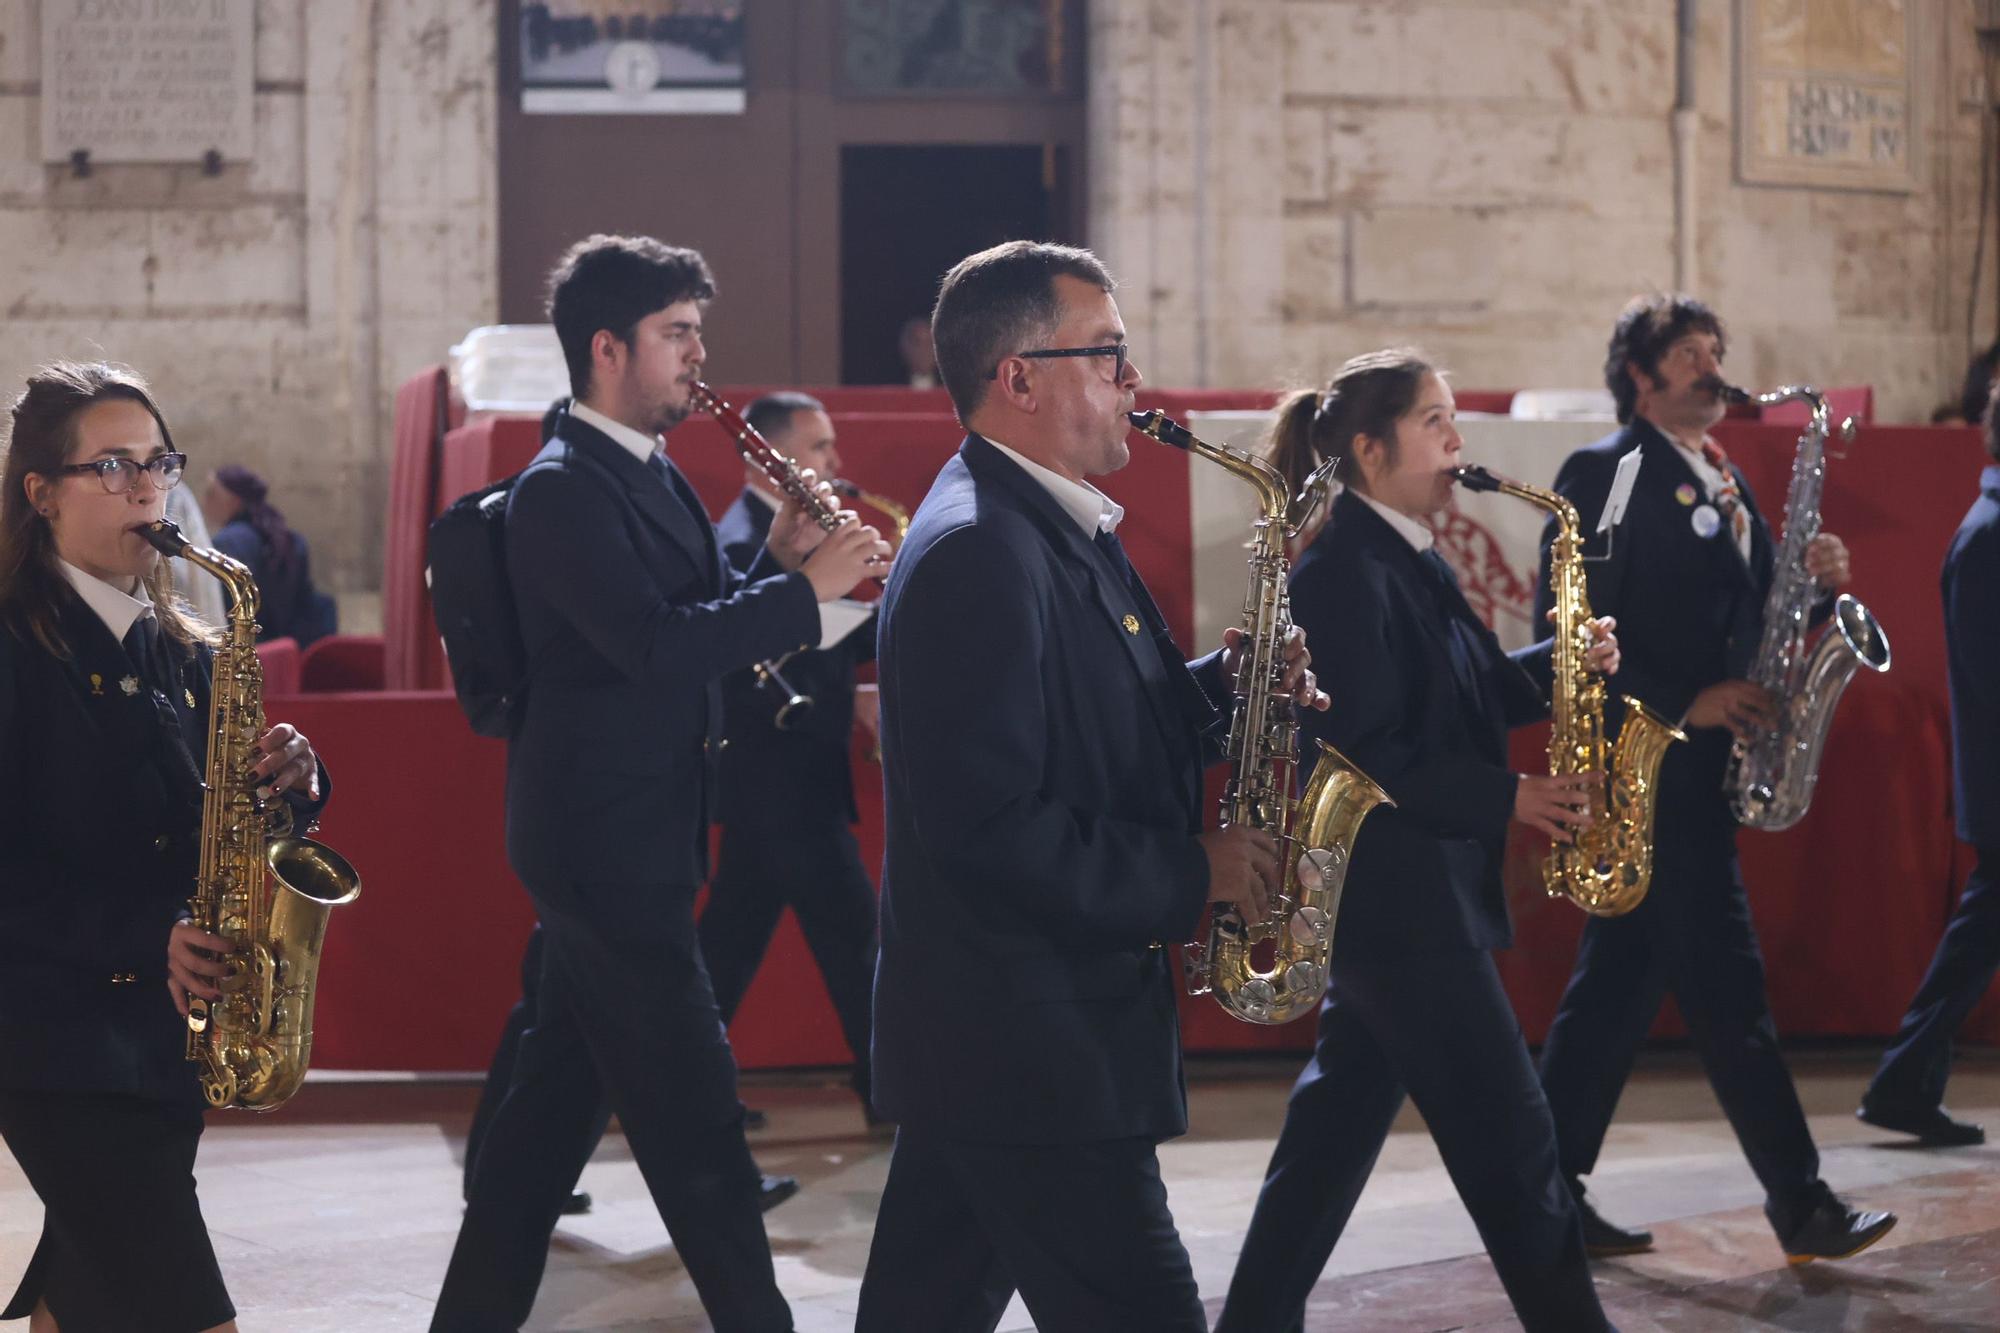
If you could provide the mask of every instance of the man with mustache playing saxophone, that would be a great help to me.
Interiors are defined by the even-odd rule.
[[[1691,743],[1669,747],[1660,769],[1653,880],[1647,897],[1627,915],[1589,919],[1567,987],[1543,1050],[1540,1075],[1556,1125],[1562,1168],[1581,1206],[1586,1246],[1597,1256],[1651,1249],[1652,1235],[1607,1223],[1585,1199],[1581,1178],[1593,1168],[1635,1054],[1668,992],[1674,994],[1713,1088],[1767,1196],[1766,1213],[1790,1262],[1847,1257],[1878,1241],[1896,1223],[1893,1213],[1853,1210],[1819,1179],[1816,1149],[1778,1043],[1736,848],[1737,824],[1723,780],[1733,739],[1774,723],[1778,702],[1744,675],[1758,644],[1763,609],[1774,571],[1773,540],[1743,478],[1706,432],[1724,414],[1720,375],[1727,333],[1713,310],[1688,295],[1658,294],[1631,301],[1615,324],[1604,369],[1622,429],[1568,458],[1554,485],[1591,527],[1605,506],[1620,459],[1637,449],[1644,460],[1624,519],[1609,542],[1586,545],[1588,593],[1594,610],[1617,619],[1624,660],[1607,693],[1636,697],[1689,732]],[[1822,532],[1807,553],[1806,567],[1828,594],[1849,582],[1848,553],[1838,538]],[[1537,605],[1552,605],[1547,537]]]
[[[1247,919],[1263,920],[1278,875],[1272,838],[1244,826],[1201,834],[1201,773],[1227,734],[1229,650],[1187,665],[1113,532],[1125,511],[1084,480],[1123,468],[1139,371],[1130,361],[1109,275],[1089,251],[1017,240],[966,258],[945,277],[932,323],[940,370],[969,436],[918,509],[884,596],[878,646],[888,827],[873,1031],[877,1106],[900,1124],[859,1303],[857,1333],[994,1329],[1017,1288],[1042,1333],[1188,1333],[1208,1327],[1190,1265],[1168,1208],[1155,1145],[1187,1130],[1172,954],[1163,944],[1193,938],[1209,902],[1233,902]],[[1323,706],[1298,635],[1288,643],[1284,687],[1300,703]]]

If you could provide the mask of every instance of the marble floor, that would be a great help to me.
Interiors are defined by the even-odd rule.
[[[1881,1245],[1852,1261],[1788,1269],[1760,1214],[1761,1195],[1693,1060],[1671,1052],[1648,1056],[1630,1086],[1592,1189],[1607,1216],[1657,1232],[1655,1253],[1598,1264],[1601,1296],[1622,1330],[2000,1330],[2000,1146],[1928,1152],[1857,1123],[1850,1114],[1872,1063],[1872,1052],[1797,1051],[1792,1062],[1831,1185],[1859,1201],[1899,1211],[1902,1223]],[[466,1083],[316,1081],[282,1114],[214,1119],[199,1165],[203,1204],[246,1333],[383,1333],[423,1329],[457,1228],[460,1150],[476,1088]],[[1517,1325],[1419,1119],[1406,1108],[1309,1307],[1308,1328],[1375,1330],[1506,1329]],[[832,1079],[751,1077],[745,1097],[768,1112],[771,1128],[751,1136],[764,1169],[801,1176],[807,1188],[767,1218],[781,1280],[802,1333],[849,1330],[889,1146],[868,1136],[852,1100]],[[702,1330],[699,1306],[620,1137],[611,1136],[583,1176],[596,1210],[561,1225],[532,1330]],[[1161,1150],[1174,1209],[1212,1315],[1220,1303],[1282,1113],[1291,1062],[1197,1063],[1191,1087],[1194,1133]],[[10,1285],[33,1248],[40,1208],[10,1158],[0,1157],[0,1284]],[[1952,1082],[1951,1106],[2000,1135],[2000,1052],[1965,1053]],[[1033,1328],[1018,1300],[1000,1327]]]

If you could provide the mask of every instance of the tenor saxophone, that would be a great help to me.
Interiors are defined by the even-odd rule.
[[[1565,897],[1590,915],[1612,917],[1628,913],[1643,900],[1651,881],[1658,770],[1669,744],[1687,739],[1683,732],[1631,696],[1622,696],[1626,714],[1616,745],[1606,739],[1603,726],[1604,680],[1585,664],[1594,637],[1583,562],[1580,518],[1573,504],[1555,492],[1504,479],[1478,467],[1462,467],[1453,474],[1469,491],[1506,493],[1548,512],[1557,524],[1550,564],[1555,613],[1549,770],[1552,775],[1604,774],[1605,781],[1590,788],[1587,808],[1591,823],[1575,833],[1572,843],[1553,845],[1542,863],[1544,887],[1550,897]]]
[[[1371,809],[1394,802],[1365,773],[1324,741],[1302,795],[1292,798],[1298,765],[1296,712],[1284,686],[1284,646],[1290,635],[1287,541],[1299,532],[1325,497],[1334,464],[1330,461],[1315,471],[1297,497],[1289,496],[1283,476],[1266,461],[1202,440],[1158,410],[1129,414],[1134,427],[1145,435],[1216,463],[1256,489],[1260,508],[1254,527],[1228,752],[1231,774],[1221,804],[1221,823],[1262,828],[1277,840],[1284,874],[1269,921],[1253,927],[1232,905],[1216,904],[1204,939],[1183,951],[1188,993],[1211,993],[1227,1012],[1247,1022],[1280,1025],[1316,1008],[1326,989],[1337,914],[1355,836]],[[1272,966],[1260,969],[1254,955],[1268,941]]]
[[[192,546],[172,521],[158,520],[140,531],[164,555],[181,557],[223,582],[230,601],[225,637],[214,653],[197,877],[189,905],[194,926],[231,942],[220,1001],[189,995],[187,1059],[198,1064],[202,1090],[211,1107],[269,1111],[283,1104],[300,1088],[311,1058],[313,1008],[325,929],[331,908],[356,899],[360,878],[346,859],[320,842],[291,834],[292,810],[281,802],[259,804],[249,786],[254,744],[265,730],[261,665],[255,652],[258,591],[247,567],[220,551]]]
[[[1762,633],[1750,678],[1770,692],[1779,709],[1777,725],[1733,745],[1724,786],[1738,821],[1748,827],[1775,832],[1795,825],[1809,809],[1827,734],[1840,697],[1860,666],[1881,674],[1890,668],[1891,652],[1884,628],[1865,604],[1845,593],[1836,600],[1830,626],[1808,650],[1809,615],[1821,592],[1805,565],[1806,550],[1820,531],[1829,412],[1825,397],[1810,387],[1788,386],[1759,396],[1712,378],[1710,383],[1726,401],[1769,405],[1796,400],[1807,402],[1812,414],[1797,444],[1787,497],[1784,530],[1774,564],[1774,578],[1764,606]],[[1853,439],[1853,421],[1841,422],[1843,440]]]

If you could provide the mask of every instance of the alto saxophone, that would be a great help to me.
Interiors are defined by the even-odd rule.
[[[1291,633],[1286,542],[1300,531],[1324,497],[1333,473],[1331,460],[1315,471],[1297,498],[1289,497],[1283,476],[1264,460],[1201,440],[1158,410],[1129,414],[1134,427],[1145,435],[1216,463],[1256,489],[1261,510],[1255,522],[1228,752],[1232,772],[1220,807],[1223,826],[1246,825],[1270,832],[1277,841],[1284,876],[1268,922],[1252,927],[1232,905],[1215,906],[1206,939],[1183,952],[1189,994],[1212,993],[1227,1012],[1247,1022],[1279,1025],[1312,1011],[1326,990],[1337,913],[1355,836],[1368,813],[1378,804],[1395,804],[1378,785],[1324,740],[1302,795],[1292,798],[1298,765],[1296,712],[1284,688],[1284,646]],[[1268,940],[1272,966],[1260,969],[1253,954]]]
[[[1806,551],[1819,532],[1830,411],[1824,397],[1811,387],[1789,386],[1758,396],[1713,378],[1709,382],[1726,401],[1770,405],[1798,399],[1811,405],[1811,418],[1797,445],[1787,498],[1784,529],[1763,614],[1763,630],[1750,678],[1770,692],[1779,709],[1777,725],[1733,746],[1725,783],[1736,818],[1745,826],[1770,831],[1787,829],[1801,820],[1810,806],[1828,730],[1838,701],[1859,666],[1881,674],[1891,667],[1891,650],[1880,620],[1858,599],[1843,593],[1835,602],[1830,628],[1807,649],[1810,614],[1821,593],[1805,566]],[[1840,425],[1843,442],[1853,439],[1853,422],[1849,418]]]
[[[302,1084],[311,1055],[313,1008],[326,923],[331,908],[356,899],[360,877],[346,860],[323,843],[291,835],[292,811],[281,802],[258,803],[248,784],[254,744],[265,730],[261,665],[255,653],[258,588],[244,564],[219,551],[190,545],[172,521],[158,520],[140,531],[164,555],[180,557],[222,581],[231,599],[225,637],[214,653],[198,871],[189,905],[194,926],[231,942],[220,1001],[189,995],[187,1059],[198,1064],[203,1093],[211,1107],[272,1111],[289,1099]]]
[[[1669,743],[1686,740],[1683,732],[1631,696],[1622,696],[1626,715],[1615,747],[1603,734],[1604,679],[1585,665],[1593,640],[1578,510],[1558,493],[1503,479],[1479,467],[1461,467],[1453,475],[1468,491],[1504,493],[1547,511],[1557,524],[1550,563],[1555,612],[1549,772],[1557,776],[1602,773],[1606,781],[1589,789],[1589,827],[1577,830],[1570,844],[1553,844],[1543,863],[1544,888],[1550,897],[1565,897],[1592,916],[1615,917],[1629,912],[1643,900],[1651,881],[1658,770]]]

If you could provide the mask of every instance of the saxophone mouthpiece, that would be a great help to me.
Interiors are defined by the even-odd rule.
[[[1735,405],[1751,404],[1754,400],[1753,395],[1740,387],[1730,384],[1715,375],[1708,375],[1697,382],[1697,386],[1705,389],[1713,393],[1724,402]]]
[[[841,478],[833,478],[828,480],[828,484],[835,494],[847,499],[860,499],[862,494],[859,486],[852,482]]]
[[[1495,492],[1501,488],[1500,480],[1481,466],[1465,466],[1453,470],[1452,475],[1457,482],[1473,492]]]
[[[1158,441],[1183,450],[1191,448],[1195,438],[1186,427],[1168,417],[1161,409],[1153,409],[1145,412],[1132,412],[1127,414],[1133,429]]]
[[[176,523],[165,518],[136,526],[132,530],[137,532],[163,554],[169,556],[178,556],[189,544]]]

